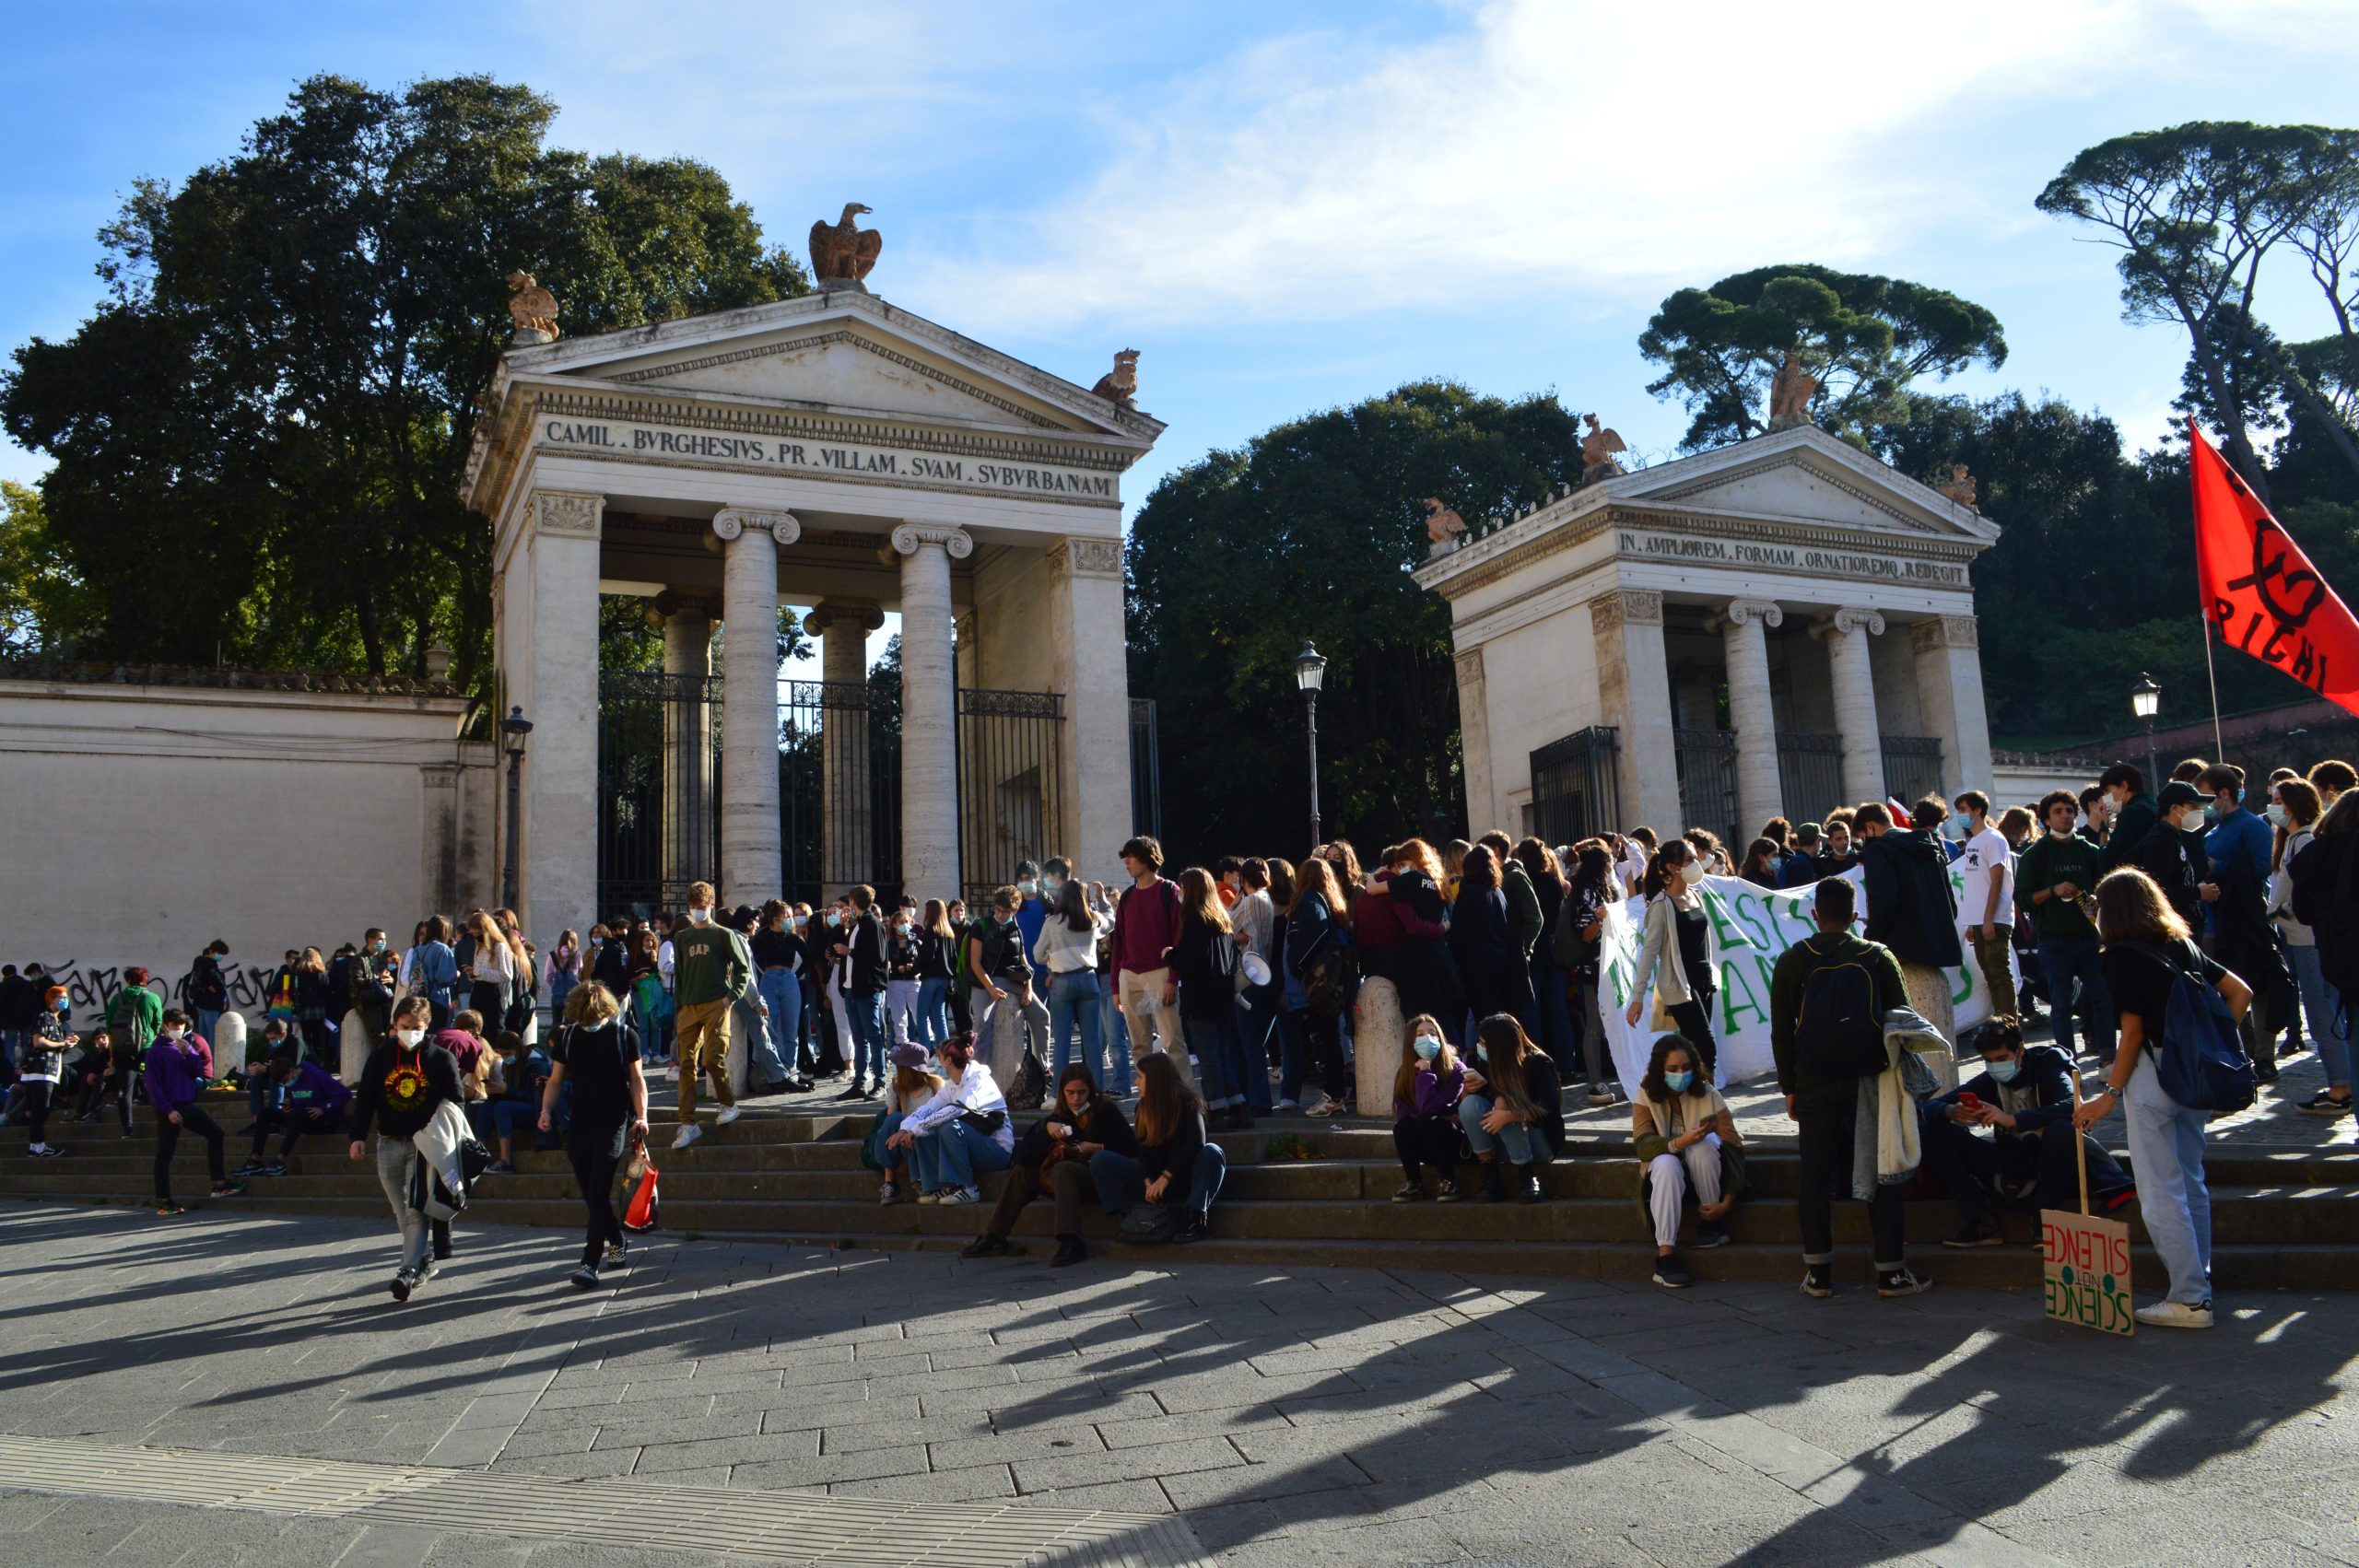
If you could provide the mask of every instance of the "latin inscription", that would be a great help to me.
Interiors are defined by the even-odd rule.
[[[1877,579],[1965,588],[1970,585],[1966,568],[1962,566],[1812,547],[1623,531],[1617,534],[1620,554],[1649,558],[1769,568],[1860,579]]]
[[[545,445],[698,459],[821,473],[884,476],[959,485],[993,490],[1056,495],[1110,503],[1118,499],[1118,476],[1077,470],[957,458],[852,444],[825,443],[552,418],[545,421],[540,435]]]

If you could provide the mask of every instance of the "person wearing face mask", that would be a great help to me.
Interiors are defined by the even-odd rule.
[[[300,1060],[297,1051],[283,1048],[273,1057],[269,1071],[282,1092],[282,1103],[267,1111],[252,1129],[250,1156],[234,1175],[238,1177],[285,1176],[286,1163],[299,1139],[307,1133],[328,1134],[340,1130],[353,1091],[317,1065]],[[269,1135],[274,1129],[281,1133],[279,1158],[274,1163],[264,1158]]]
[[[2201,926],[2203,905],[2199,885],[2209,877],[2208,861],[2201,852],[2202,798],[2190,783],[2176,780],[2164,785],[2157,797],[2157,819],[2109,870],[2126,866],[2141,870],[2157,883],[2178,919],[2195,929]]]
[[[972,1036],[959,1036],[944,1043],[937,1054],[945,1071],[943,1085],[925,1103],[910,1113],[887,1141],[887,1146],[910,1152],[921,1189],[919,1202],[962,1204],[980,1200],[977,1174],[1006,1169],[1012,1163],[1015,1139],[1003,1094],[987,1065],[974,1059]]]
[[[2145,776],[2139,767],[2127,764],[2116,764],[2104,770],[2097,782],[2108,803],[2110,825],[2100,857],[2100,872],[2108,872],[2131,862],[2130,856],[2162,820],[2161,809],[2155,798],[2147,791]]]
[[[1710,1024],[1718,983],[1710,962],[1708,917],[1700,895],[1705,869],[1694,848],[1682,837],[1666,840],[1649,863],[1639,891],[1646,903],[1641,951],[1631,980],[1626,1022],[1636,1027],[1645,1015],[1649,986],[1653,986],[1668,1015],[1698,1051],[1706,1082],[1716,1078],[1717,1044]]]
[[[236,1196],[244,1189],[227,1176],[224,1153],[224,1132],[196,1103],[210,1064],[209,1053],[189,1031],[187,1014],[176,1009],[164,1015],[167,1021],[145,1056],[144,1083],[157,1119],[157,1151],[154,1169],[157,1212],[167,1217],[185,1212],[171,1198],[170,1169],[182,1129],[194,1131],[205,1140],[213,1198]]]
[[[1468,1070],[1458,1108],[1460,1124],[1484,1169],[1485,1203],[1505,1202],[1512,1187],[1516,1200],[1530,1205],[1544,1199],[1537,1168],[1566,1148],[1561,1080],[1555,1062],[1530,1039],[1514,1015],[1495,1012],[1477,1025],[1473,1066]],[[1512,1166],[1512,1179],[1503,1176],[1502,1164]]]
[[[1684,1288],[1692,1282],[1677,1246],[1684,1200],[1691,1189],[1698,1205],[1697,1249],[1726,1246],[1729,1238],[1724,1223],[1744,1185],[1743,1141],[1724,1097],[1697,1073],[1697,1056],[1684,1037],[1676,1034],[1658,1036],[1632,1106],[1634,1141],[1642,1173],[1638,1201],[1652,1224],[1657,1256],[1651,1281],[1668,1289]]]
[[[807,1092],[813,1084],[798,1071],[802,1022],[802,983],[798,973],[804,959],[804,945],[792,930],[792,910],[783,900],[771,899],[762,906],[749,948],[757,971],[757,986],[768,1013],[764,1023],[768,1049],[763,1059],[767,1073],[748,1088],[753,1095]]]
[[[1967,939],[1989,994],[1991,1015],[2015,1015],[2017,1000],[2011,959],[2013,942],[2014,862],[2005,837],[1989,822],[1989,800],[1981,790],[1969,790],[1957,796],[1954,802],[1962,823],[1963,851],[1957,862],[1964,888],[1960,917],[1965,920]]]
[[[1465,1088],[1465,1071],[1435,1017],[1422,1013],[1410,1021],[1411,1051],[1403,1056],[1393,1084],[1393,1141],[1406,1178],[1392,1199],[1401,1203],[1426,1200],[1423,1170],[1430,1165],[1438,1178],[1435,1200],[1459,1202],[1462,1195],[1455,1177],[1460,1135],[1456,1106]]]
[[[715,1126],[728,1126],[739,1117],[728,1064],[732,1008],[753,986],[753,963],[750,951],[740,934],[714,919],[714,888],[701,880],[688,888],[687,924],[674,936],[675,970],[675,1044],[679,1065],[676,1099],[679,1129],[672,1147],[684,1150],[703,1135],[695,1117],[698,1080],[709,1075],[721,1107]]]
[[[2095,928],[2083,906],[2098,880],[2098,847],[2073,831],[2079,805],[2072,792],[2057,789],[2042,798],[2038,811],[2045,830],[2025,851],[2017,863],[2015,896],[2037,932],[2039,959],[2051,1002],[2055,1040],[2069,1059],[2075,1055],[2073,1019],[2077,1004],[2090,1046],[2102,1064],[2114,1059],[2117,1036],[2115,1013],[2099,957]]]
[[[1799,885],[1810,885],[1825,877],[1838,875],[1860,863],[1860,855],[1854,839],[1850,808],[1829,813],[1824,835],[1825,849],[1818,858],[1819,863],[1815,874],[1802,880]]]
[[[915,901],[904,895],[895,909],[886,930],[887,977],[885,1004],[888,1047],[912,1043],[921,1034],[916,1016],[920,984],[917,971],[919,950]]]
[[[464,1102],[459,1064],[450,1051],[427,1037],[431,1008],[424,998],[413,995],[396,1005],[389,1040],[371,1053],[347,1107],[351,1129],[348,1157],[357,1163],[365,1156],[371,1127],[377,1131],[376,1163],[381,1188],[393,1211],[402,1241],[401,1260],[389,1288],[395,1301],[405,1301],[434,1271],[432,1224],[426,1214],[409,1205],[415,1163],[421,1158],[413,1141],[444,1104]]]
[[[2196,786],[2213,797],[2204,845],[2212,874],[2200,889],[2205,901],[2210,954],[2249,985],[2256,998],[2243,1023],[2248,1048],[2261,1083],[2276,1082],[2276,1040],[2294,1005],[2294,989],[2266,913],[2265,898],[2274,837],[2271,825],[2242,804],[2247,781],[2242,768],[2224,762],[2204,770]]]
[[[2071,1210],[2078,1207],[2079,1176],[2075,1145],[2086,1159],[2093,1212],[2110,1215],[2135,1197],[2131,1181],[2102,1146],[2071,1128],[2073,1063],[2054,1046],[2025,1046],[2019,1024],[2011,1017],[1996,1017],[1968,1030],[1960,1046],[1979,1056],[1982,1071],[1957,1089],[1929,1101],[1921,1107],[1923,1159],[1959,1209],[1964,1224],[1944,1245],[1961,1249],[2004,1245],[2003,1232],[1993,1208]],[[1978,1128],[1991,1130],[1989,1140],[1976,1135]]]

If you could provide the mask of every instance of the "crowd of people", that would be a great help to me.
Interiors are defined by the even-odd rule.
[[[2059,1200],[2084,1158],[2103,1207],[2138,1201],[2173,1281],[2151,1322],[2209,1323],[2209,1209],[2201,1175],[2202,1115],[2163,1093],[2151,1063],[2182,978],[2224,998],[2255,1078],[2273,1082],[2280,1059],[2315,1042],[2327,1084],[2298,1108],[2324,1117],[2351,1113],[2348,996],[2359,978],[2359,811],[2346,763],[2272,776],[2256,813],[2238,767],[2191,759],[2154,791],[2134,766],[1999,812],[1983,792],[1844,807],[1813,822],[1771,821],[1739,854],[1704,828],[1664,838],[1643,826],[1553,848],[1536,837],[1388,845],[1368,862],[1341,839],[1301,860],[1233,857],[1168,877],[1156,839],[1121,846],[1127,886],[1083,881],[1062,859],[1027,863],[973,913],[960,898],[885,901],[864,885],[826,902],[721,906],[710,883],[694,883],[682,911],[604,920],[538,951],[508,908],[420,920],[402,951],[374,929],[334,952],[288,952],[240,1063],[215,1060],[228,944],[200,954],[171,1008],[135,969],[87,1036],[41,965],[0,970],[0,1032],[14,1077],[6,1115],[29,1121],[36,1157],[55,1157],[51,1123],[113,1115],[127,1137],[143,1097],[158,1118],[157,1209],[174,1214],[168,1167],[182,1130],[205,1139],[216,1196],[282,1172],[299,1140],[343,1132],[357,1161],[375,1130],[379,1176],[404,1235],[393,1294],[405,1300],[449,1254],[448,1219],[474,1181],[511,1172],[519,1138],[569,1153],[589,1215],[576,1285],[593,1286],[625,1253],[611,1189],[646,1125],[649,1076],[677,1078],[677,1150],[705,1136],[698,1099],[709,1082],[718,1126],[740,1117],[730,1047],[744,1040],[748,1095],[809,1092],[840,1078],[837,1101],[877,1106],[866,1150],[884,1203],[979,1204],[986,1176],[1010,1172],[971,1256],[998,1253],[1032,1197],[1053,1199],[1060,1267],[1086,1258],[1079,1217],[1092,1200],[1136,1240],[1203,1237],[1226,1169],[1217,1135],[1273,1115],[1356,1116],[1354,996],[1365,979],[1390,981],[1409,1026],[1391,1103],[1405,1201],[1543,1201],[1543,1168],[1564,1151],[1567,1095],[1628,1107],[1660,1284],[1689,1284],[1680,1240],[1694,1208],[1693,1248],[1723,1246],[1744,1184],[1743,1141],[1719,1088],[1707,880],[1717,874],[1809,895],[1819,930],[1778,958],[1769,1008],[1778,1083],[1799,1130],[1805,1292],[1832,1293],[1831,1200],[1862,1137],[1860,1080],[1885,1070],[1884,1021],[1901,1017],[1980,1070],[1962,1085],[1953,1059],[1922,1107],[1924,1165],[1961,1210],[1954,1246],[1998,1245],[1997,1209]],[[1639,937],[1625,1019],[1663,1018],[1638,1083],[1625,1090],[1605,1044],[1601,950],[1608,908],[1637,898]],[[1867,1184],[1879,1294],[1926,1289],[1905,1262],[1901,1188]],[[233,1174],[197,1092],[220,1080],[246,1089],[250,1158]],[[1970,961],[1989,994],[1990,1017],[1957,1039],[1948,972]],[[2121,1102],[2136,1180],[2084,1134]],[[2107,1076],[2104,1090],[2073,1109],[2083,1049]],[[469,1170],[464,1150],[481,1143],[498,1157]]]

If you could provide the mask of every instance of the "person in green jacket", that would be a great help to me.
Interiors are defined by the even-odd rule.
[[[124,988],[109,1003],[104,1020],[118,1052],[126,1054],[134,1065],[144,1061],[145,1054],[160,1031],[164,1008],[163,999],[149,988],[150,974],[145,967],[135,966],[124,971]]]
[[[714,1125],[726,1127],[740,1116],[728,1070],[732,1008],[751,988],[754,974],[749,946],[737,931],[714,919],[715,889],[701,880],[690,885],[687,923],[673,933],[679,1129],[671,1147],[684,1150],[703,1134],[695,1118],[697,1086],[699,1074],[710,1072],[720,1106]],[[766,1021],[768,1009],[756,998],[757,1012]]]

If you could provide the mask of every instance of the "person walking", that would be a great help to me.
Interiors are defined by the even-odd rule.
[[[582,1258],[567,1278],[578,1290],[594,1288],[604,1271],[617,1269],[626,1259],[625,1237],[612,1199],[616,1176],[629,1149],[647,1141],[648,1095],[638,1042],[623,1019],[619,1000],[602,984],[590,980],[569,994],[562,1024],[551,1044],[549,1075],[542,1090],[538,1127],[544,1134],[554,1130],[561,1094],[569,1093],[570,1106],[566,1127],[566,1152],[588,1215]]]
[[[244,1189],[227,1176],[223,1129],[196,1104],[208,1063],[185,1031],[186,1015],[177,1013],[180,1028],[169,1038],[159,1036],[145,1054],[144,1084],[157,1120],[157,1150],[154,1165],[156,1211],[159,1216],[173,1217],[187,1211],[172,1199],[170,1167],[182,1130],[193,1130],[205,1140],[212,1198],[235,1197]]]
[[[401,1303],[435,1272],[432,1225],[426,1212],[410,1205],[411,1187],[421,1156],[413,1141],[444,1104],[464,1104],[459,1066],[450,1050],[426,1038],[432,1008],[425,998],[412,995],[395,1006],[390,1040],[370,1054],[350,1104],[351,1133],[347,1157],[357,1164],[367,1153],[369,1132],[377,1131],[376,1164],[381,1185],[394,1215],[401,1238],[400,1263],[388,1289]]]
[[[1670,1020],[1698,1051],[1706,1082],[1717,1082],[1717,1042],[1710,1024],[1718,983],[1710,960],[1709,919],[1703,901],[1704,863],[1692,846],[1682,837],[1665,841],[1649,863],[1638,891],[1645,903],[1642,945],[1631,980],[1626,1022],[1635,1028],[1642,1022],[1650,982]]]
[[[671,1147],[684,1150],[703,1135],[695,1117],[698,1078],[709,1075],[720,1107],[714,1125],[726,1127],[739,1117],[728,1061],[731,1010],[753,984],[752,955],[742,936],[714,919],[714,888],[700,880],[690,885],[687,925],[673,940],[676,1032],[678,1131]]]

